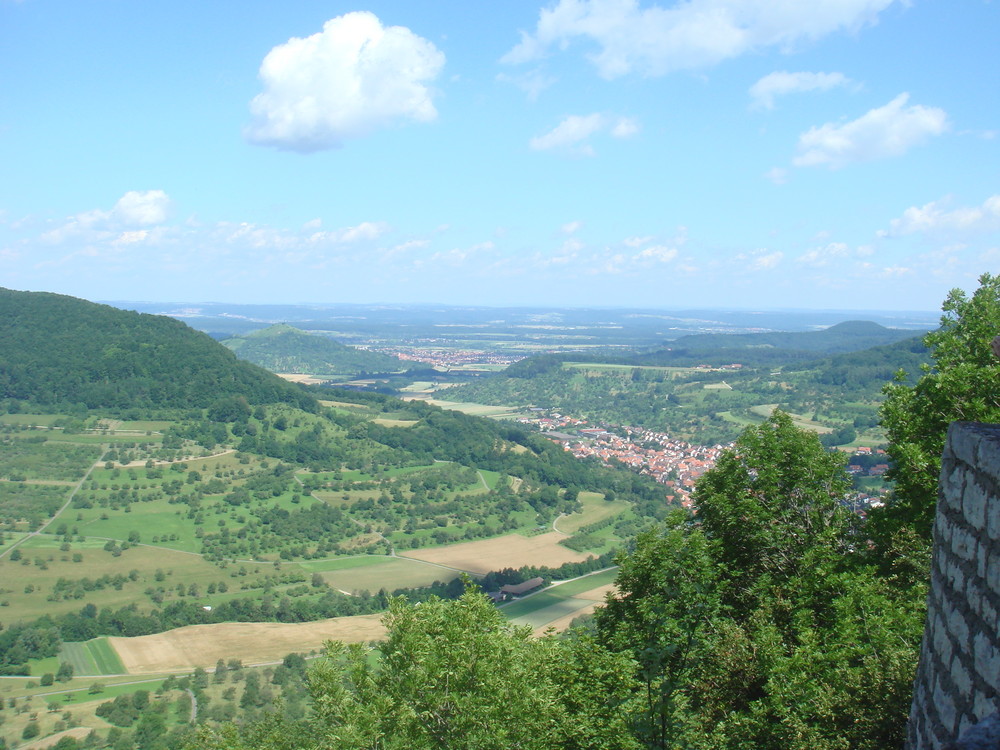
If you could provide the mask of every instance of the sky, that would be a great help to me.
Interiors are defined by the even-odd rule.
[[[952,287],[974,291],[980,274],[1000,272],[1000,7],[996,0],[502,0],[391,0],[368,2],[239,0],[0,0],[0,286],[104,300],[267,303],[421,303],[510,306],[892,310],[936,310]]]

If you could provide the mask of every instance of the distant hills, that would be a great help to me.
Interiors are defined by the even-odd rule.
[[[233,336],[221,341],[240,358],[276,373],[293,373],[320,376],[355,376],[365,373],[397,372],[407,368],[407,363],[393,356],[364,350],[342,344],[327,336],[309,333],[286,324],[277,324],[242,335]]]
[[[212,338],[172,318],[133,312],[58,294],[0,289],[0,398],[42,406],[77,407],[118,410],[181,409],[207,407],[221,398],[242,396],[249,404],[287,403],[313,411],[316,401],[300,388],[239,358]]]
[[[721,365],[731,363],[739,363],[749,366],[774,366],[812,360],[822,356],[861,351],[919,337],[915,331],[887,328],[871,321],[846,321],[821,330],[805,332],[774,332],[743,334],[700,334],[685,336],[670,342],[670,347],[633,358],[634,364],[655,365],[691,365],[698,364]]]

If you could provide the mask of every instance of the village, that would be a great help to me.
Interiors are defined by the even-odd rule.
[[[597,457],[606,463],[618,462],[641,474],[649,475],[667,487],[667,499],[686,508],[692,508],[692,492],[699,477],[712,468],[723,452],[732,447],[732,443],[709,446],[696,445],[672,437],[665,433],[638,427],[606,425],[591,426],[584,420],[536,408],[533,415],[519,420],[522,424],[533,425],[549,438],[558,442],[577,458]],[[885,450],[859,446],[851,456],[847,470],[850,475],[880,477],[889,469]],[[861,514],[882,504],[885,490],[853,491],[843,500],[852,510]]]

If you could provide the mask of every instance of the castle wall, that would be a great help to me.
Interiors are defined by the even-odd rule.
[[[908,750],[938,750],[955,741],[966,729],[1000,709],[1000,426],[957,422],[950,426],[942,459],[927,617],[908,728]]]

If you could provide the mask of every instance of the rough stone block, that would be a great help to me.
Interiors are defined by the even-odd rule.
[[[960,510],[961,502],[967,481],[971,478],[968,468],[961,464],[951,462],[943,464],[939,479],[939,497],[938,506],[939,514],[942,509],[948,511],[953,509]]]
[[[1000,554],[994,553],[990,554],[986,569],[986,582],[989,589],[996,594],[1000,595]]]
[[[955,529],[952,536],[951,549],[955,555],[966,561],[972,561],[976,553],[976,541],[975,537],[971,532],[964,529]]]
[[[991,685],[995,694],[1000,694],[1000,652],[995,641],[992,642],[986,633],[977,633],[973,640],[973,651],[975,667],[978,673],[987,684]],[[996,628],[994,627],[992,634],[996,638]]]
[[[1000,477],[1000,425],[977,425],[979,441],[977,447],[977,460],[975,464],[980,471],[995,478]]]
[[[943,571],[946,584],[950,590],[959,594],[965,591],[965,577],[958,563],[955,559],[947,559]]]
[[[956,656],[952,661],[949,669],[952,681],[955,687],[955,694],[962,697],[971,696],[973,684],[972,676],[962,663],[960,659]]]
[[[981,484],[975,481],[971,481],[966,483],[962,497],[962,510],[967,523],[978,532],[983,531],[986,525],[986,510],[989,499]]]
[[[941,659],[942,663],[947,664],[951,662],[953,654],[953,648],[947,632],[942,623],[940,627],[934,629],[931,643],[933,644],[933,652]],[[921,659],[925,658],[922,652]],[[925,634],[925,639],[929,636]]]
[[[933,696],[933,703],[940,721],[947,733],[954,737],[958,718],[956,712],[955,706],[951,696],[947,693],[938,685],[935,689]]]
[[[1000,498],[991,498],[987,506],[987,535],[993,540],[1000,540]]]
[[[958,611],[953,611],[947,615],[947,628],[952,637],[954,642],[958,648],[971,648],[970,635],[970,631],[969,626],[962,612]]]
[[[948,430],[945,449],[945,455],[950,452],[954,458],[968,465],[973,466],[977,464],[977,454],[982,438],[974,428],[973,423],[955,422],[950,425]]]

